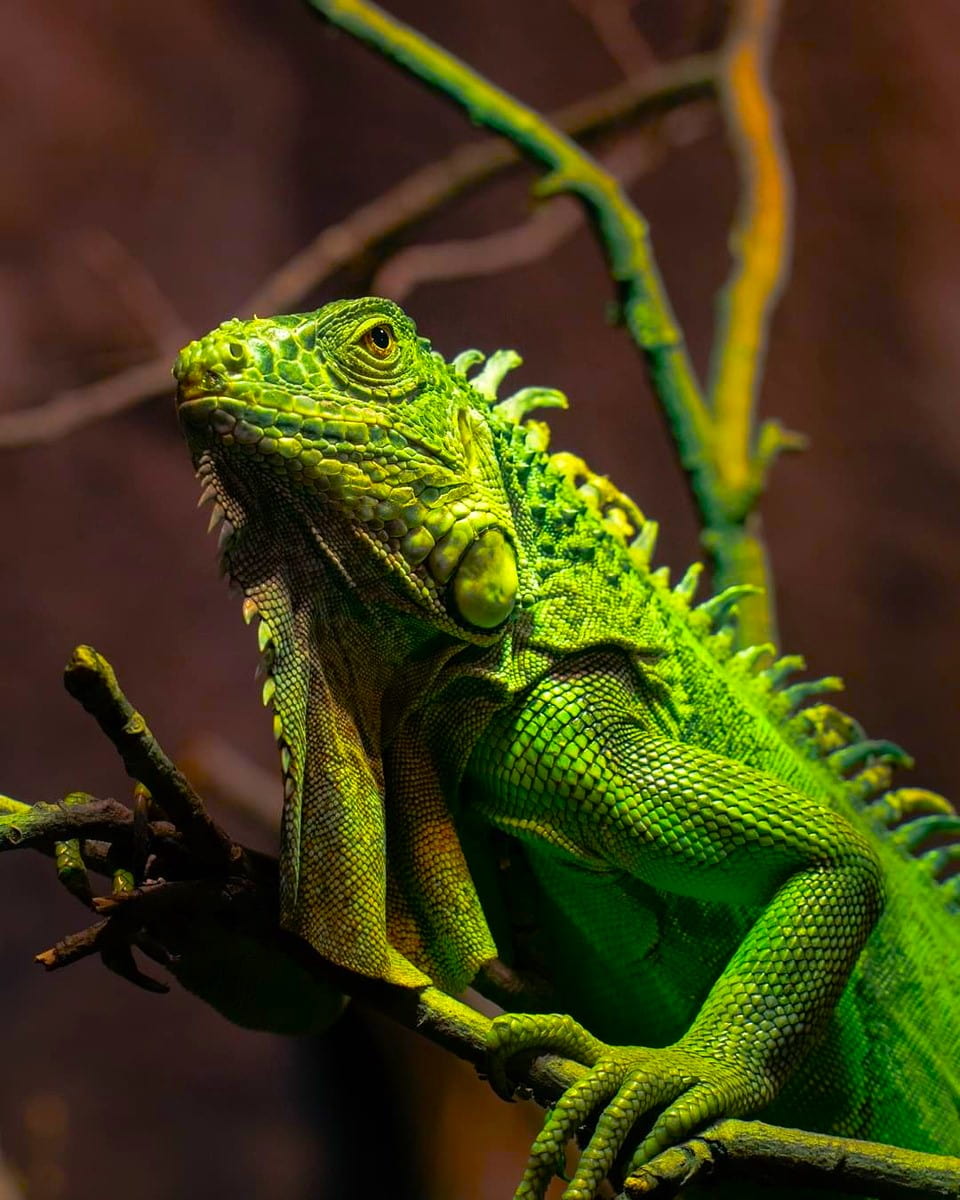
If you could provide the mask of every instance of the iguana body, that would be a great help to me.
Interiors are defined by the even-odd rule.
[[[888,791],[890,767],[905,757],[894,745],[867,741],[855,723],[829,706],[797,707],[837,681],[784,686],[798,659],[773,660],[768,647],[732,653],[732,592],[693,609],[696,568],[674,589],[647,565],[655,529],[626,497],[571,456],[547,454],[547,427],[524,416],[557,394],[530,389],[497,403],[497,386],[517,357],[503,351],[468,379],[482,356],[470,351],[447,365],[394,304],[372,299],[335,303],[311,314],[224,324],[177,359],[180,412],[202,481],[224,517],[223,561],[246,594],[245,615],[258,616],[284,776],[282,922],[340,966],[404,986],[461,990],[498,953],[549,978],[555,1007],[622,1049],[602,1046],[568,1018],[504,1017],[495,1024],[494,1049],[501,1064],[516,1050],[558,1049],[596,1068],[552,1110],[517,1195],[539,1196],[576,1126],[613,1099],[565,1195],[590,1197],[640,1114],[662,1114],[639,1125],[640,1161],[712,1116],[760,1111],[789,1124],[960,1154],[960,923],[957,882],[934,879],[957,857],[953,846],[914,858],[907,851],[938,830],[956,835],[958,823],[940,798],[915,790]]]

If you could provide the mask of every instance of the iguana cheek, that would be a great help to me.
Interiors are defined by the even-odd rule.
[[[518,578],[515,551],[499,529],[487,529],[469,548],[460,562],[453,579],[453,598],[459,616],[466,622],[479,628],[494,629],[507,619],[515,605],[518,588]]]

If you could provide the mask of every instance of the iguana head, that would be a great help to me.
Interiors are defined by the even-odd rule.
[[[510,618],[518,597],[518,547],[490,432],[489,403],[419,337],[412,321],[390,300],[368,298],[331,303],[313,313],[252,320],[230,320],[180,352],[175,365],[179,413],[197,465],[226,514],[225,561],[234,574],[234,544],[251,524],[282,526],[281,513],[309,528],[315,554],[327,555],[337,574],[363,598],[380,604],[391,597],[465,640],[487,640]],[[365,596],[372,579],[383,579],[382,594]]]

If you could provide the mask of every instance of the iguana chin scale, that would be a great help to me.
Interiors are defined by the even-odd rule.
[[[957,857],[956,843],[912,859],[929,833],[958,833],[945,801],[919,789],[890,790],[891,768],[907,758],[893,743],[867,740],[856,723],[826,703],[801,706],[839,681],[785,684],[801,659],[773,659],[772,646],[731,651],[736,587],[693,608],[698,566],[674,588],[648,565],[655,528],[629,499],[571,455],[547,453],[548,429],[527,413],[563,397],[533,388],[498,401],[498,385],[519,356],[466,351],[447,364],[391,301],[365,297],[300,315],[227,322],[180,353],[176,366],[180,417],[220,531],[223,563],[245,592],[244,616],[257,619],[283,772],[282,924],[346,969],[406,987],[461,990],[497,955],[536,961],[565,1015],[505,1014],[493,1022],[493,1076],[505,1089],[507,1062],[520,1051],[558,1051],[593,1068],[555,1106],[533,1148],[517,1197],[541,1197],[578,1126],[600,1113],[565,1198],[591,1198],[616,1159],[638,1165],[715,1116],[762,1112],[790,1124],[960,1154],[959,881],[937,878]],[[533,916],[533,947],[511,944],[515,895]],[[512,864],[505,881],[493,864],[504,855]]]

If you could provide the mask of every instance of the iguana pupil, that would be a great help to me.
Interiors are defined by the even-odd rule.
[[[373,327],[366,336],[371,349],[384,355],[391,349],[394,341],[393,332],[387,324],[380,324]]]

